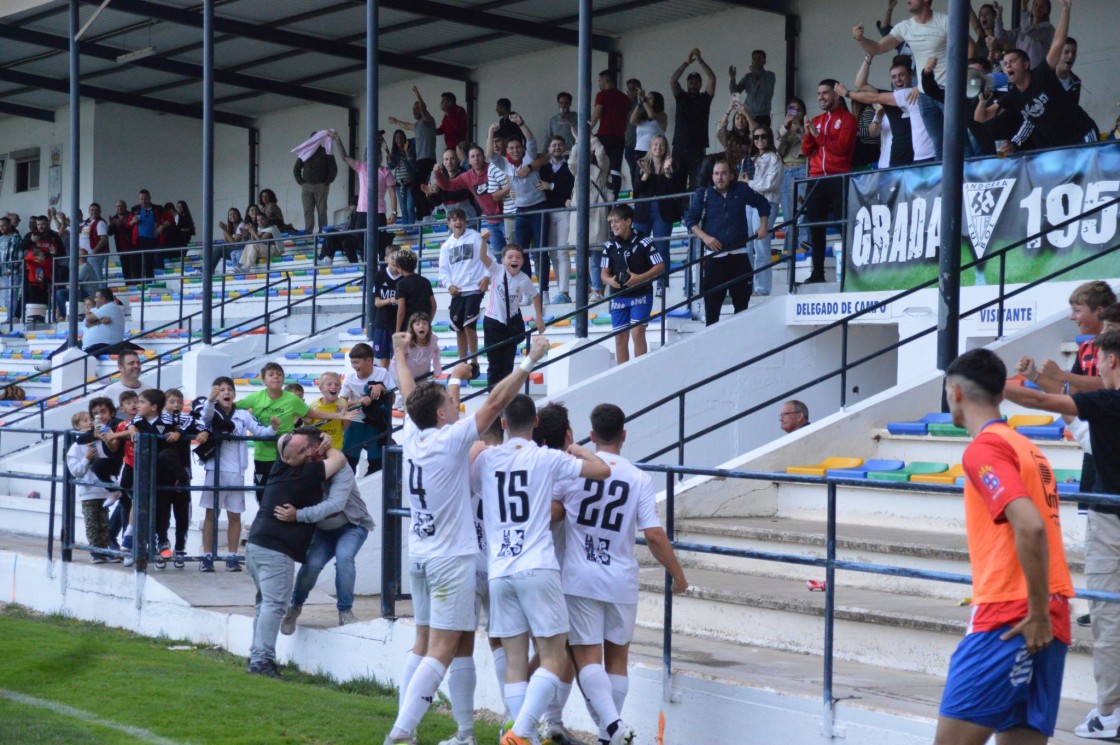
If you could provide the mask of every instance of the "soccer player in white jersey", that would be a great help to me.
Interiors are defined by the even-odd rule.
[[[506,444],[480,451],[471,467],[472,480],[481,491],[489,558],[491,635],[501,639],[508,665],[504,695],[515,725],[502,736],[501,745],[529,745],[535,739],[538,721],[557,691],[566,651],[568,620],[550,528],[553,487],[557,480],[580,478],[603,478],[610,473],[604,461],[582,446],[572,445],[567,453],[539,447],[530,439],[537,420],[534,400],[523,394],[516,396],[503,411],[503,423],[507,436]],[[528,678],[528,649],[530,632],[541,657],[541,667]]]
[[[643,531],[649,550],[673,578],[672,591],[677,594],[688,589],[687,581],[657,514],[655,494],[651,478],[619,454],[626,436],[623,410],[612,404],[598,404],[591,414],[592,438],[598,455],[610,466],[610,475],[603,480],[581,479],[557,484],[553,519],[564,519],[566,532],[563,583],[570,621],[569,641],[578,670],[579,682],[591,714],[599,726],[600,743],[615,745],[620,741],[612,722],[620,729],[628,729],[618,723],[628,687],[627,670],[628,652],[636,621],[638,596],[638,565],[634,555],[637,530]]]
[[[405,397],[406,419],[403,432],[404,486],[412,516],[409,544],[410,574],[418,636],[402,677],[401,705],[396,722],[385,740],[386,744],[410,742],[465,634],[473,635],[477,622],[475,612],[475,556],[478,546],[471,510],[469,462],[470,448],[524,383],[534,364],[545,356],[549,345],[543,336],[534,339],[528,358],[503,383],[496,386],[474,416],[459,420],[456,399],[434,380],[416,385],[407,370],[405,350],[409,337],[406,333],[393,334],[401,393]],[[458,385],[472,376],[469,365],[459,364],[447,384]],[[473,724],[470,732],[459,733],[473,741]]]

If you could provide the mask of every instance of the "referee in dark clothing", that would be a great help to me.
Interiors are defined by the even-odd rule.
[[[766,199],[743,182],[736,180],[736,173],[726,159],[720,158],[714,161],[711,185],[696,190],[683,221],[684,226],[705,245],[705,254],[701,264],[701,291],[704,295],[706,326],[719,321],[723,301],[729,290],[735,313],[746,310],[754,287],[749,242],[754,239],[767,240],[770,205]],[[756,234],[751,233],[745,212],[748,207],[758,211],[760,224]]]

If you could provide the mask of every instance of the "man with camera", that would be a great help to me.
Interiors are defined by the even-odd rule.
[[[633,211],[629,205],[618,205],[611,210],[608,218],[613,237],[605,243],[601,274],[604,284],[612,288],[610,308],[615,343],[616,363],[621,364],[629,360],[629,340],[633,339],[635,359],[647,353],[646,325],[652,309],[653,285],[646,282],[664,272],[665,265],[651,238],[632,229]]]

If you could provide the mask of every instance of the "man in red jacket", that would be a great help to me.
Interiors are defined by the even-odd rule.
[[[826,228],[822,223],[828,220],[830,211],[842,219],[844,180],[839,178],[824,178],[850,172],[852,154],[856,144],[857,120],[847,109],[835,88],[837,80],[827,79],[820,82],[817,95],[822,114],[805,123],[805,133],[802,145],[803,152],[809,159],[809,176],[820,180],[808,186],[805,201],[805,213],[809,222],[817,225],[810,228],[812,251],[812,273],[804,284],[825,282],[824,267]]]

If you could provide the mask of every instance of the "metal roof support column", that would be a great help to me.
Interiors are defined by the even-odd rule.
[[[577,270],[576,293],[576,307],[584,308],[588,302],[588,257],[590,178],[590,125],[592,86],[592,56],[591,33],[592,15],[591,0],[580,0],[579,11],[578,91],[577,96],[578,132],[578,157],[576,179],[577,200],[576,221],[577,226],[576,263]],[[576,338],[585,340],[588,335],[588,314],[585,308],[576,316]]]
[[[799,34],[799,17],[795,15],[785,15],[785,38],[786,46],[785,65],[786,99],[784,104],[796,95],[797,85],[797,45]],[[778,116],[783,117],[785,113],[780,111]]]
[[[68,156],[70,160],[70,227],[68,263],[69,267],[68,302],[67,316],[69,346],[78,348],[78,310],[79,304],[78,265],[80,225],[78,219],[80,208],[80,55],[77,36],[79,29],[79,0],[69,0],[69,104],[70,146]]]
[[[360,112],[358,108],[348,108],[348,118],[347,147],[353,158],[359,159],[358,134],[358,128],[360,124]],[[358,178],[356,172],[352,169],[347,168],[347,205],[349,206],[353,200],[357,200],[358,192]]]
[[[375,310],[372,296],[377,268],[377,251],[379,235],[376,222],[376,212],[378,152],[377,128],[379,115],[378,106],[379,80],[378,69],[378,3],[374,0],[367,0],[366,59],[366,78],[367,112],[366,129],[368,196],[365,244],[365,278],[363,291],[366,296],[364,324],[367,338],[372,339]],[[352,152],[352,157],[357,158],[357,154]]]
[[[215,263],[213,259],[214,179],[214,0],[203,0],[202,41],[203,45],[202,142],[202,220],[198,228],[202,236],[202,278],[203,282],[202,293],[201,320],[202,343],[207,346],[212,343],[213,273]]]
[[[964,149],[966,133],[966,70],[969,11],[969,0],[951,0],[949,7],[949,26],[947,54],[948,72],[945,95],[944,128],[941,194],[941,225],[939,263],[938,344],[938,368],[944,371],[959,353],[960,278],[964,166]]]

